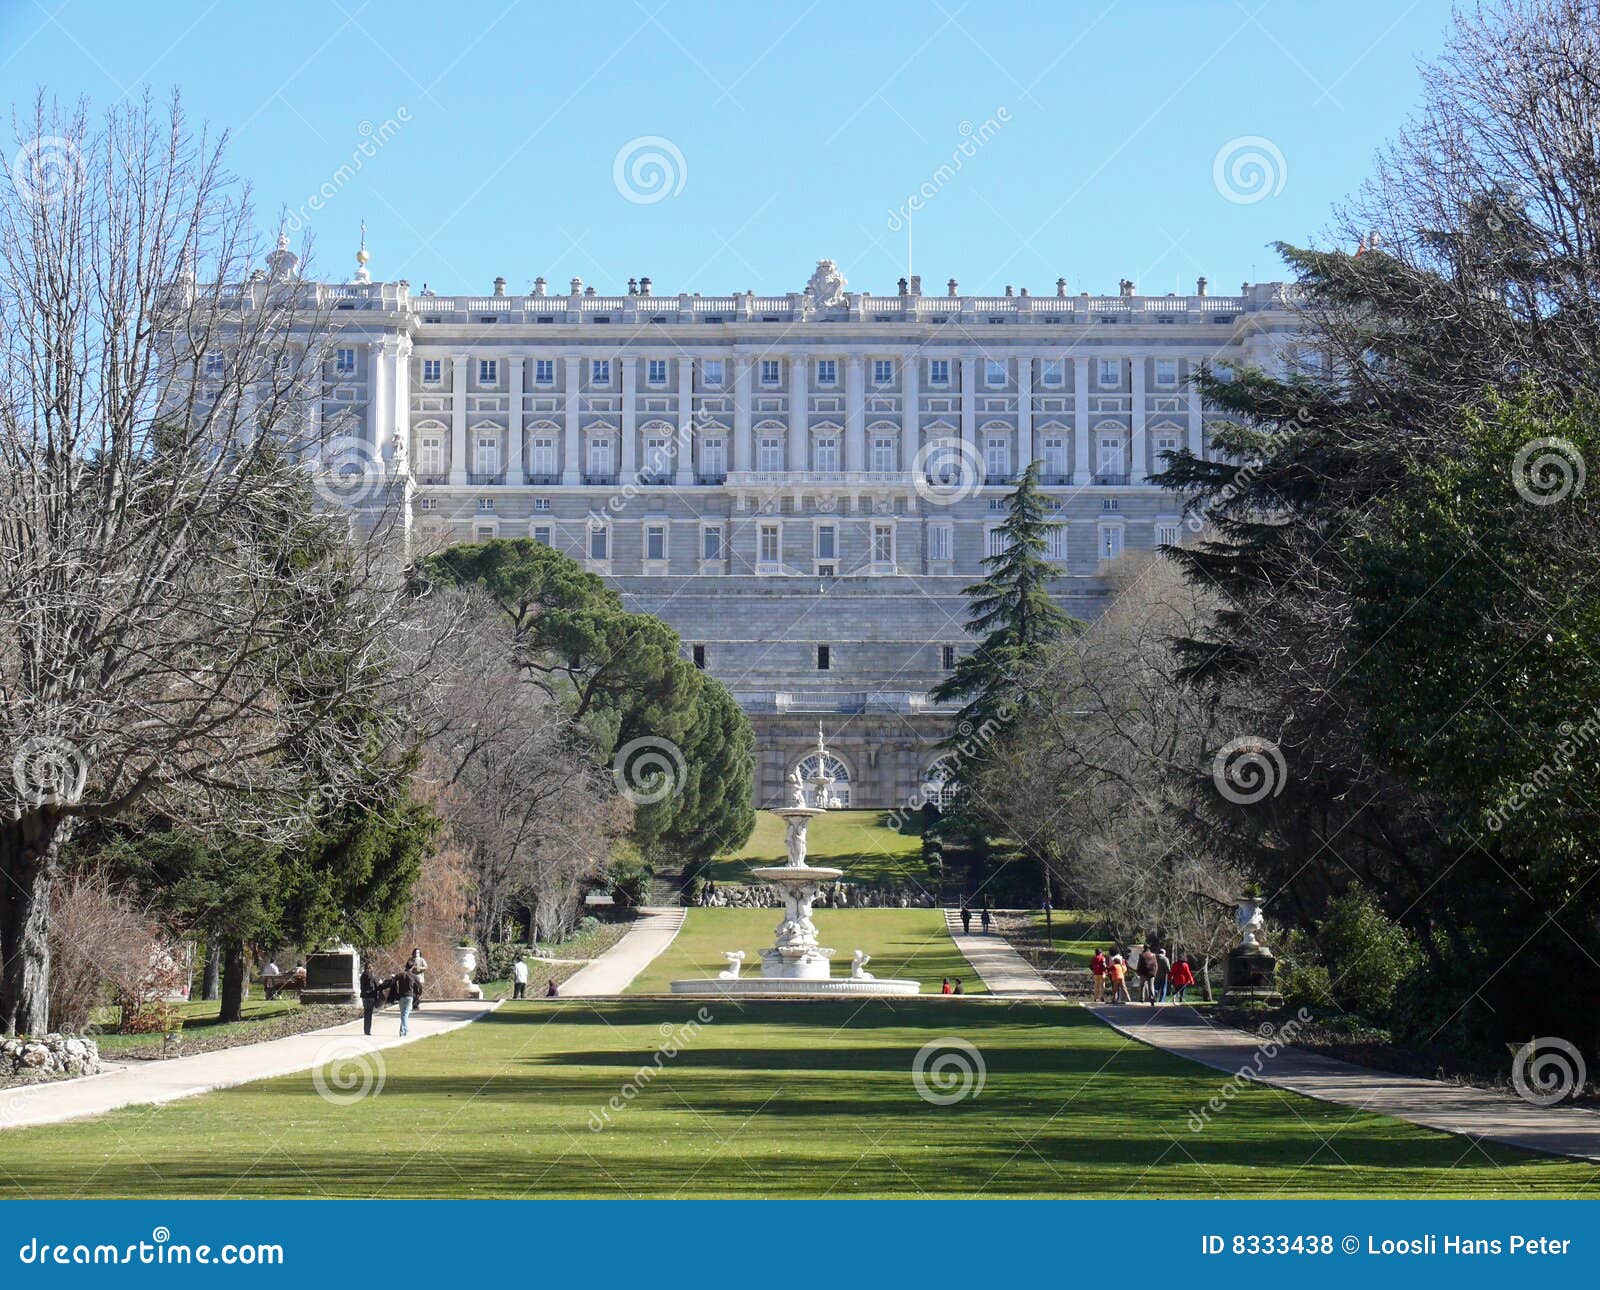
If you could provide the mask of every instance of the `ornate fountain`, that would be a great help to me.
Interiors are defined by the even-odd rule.
[[[842,877],[842,869],[806,864],[808,826],[812,819],[839,805],[832,792],[835,780],[828,772],[828,756],[822,731],[819,725],[815,774],[810,778],[811,800],[807,804],[806,785],[798,768],[790,776],[790,804],[774,812],[785,820],[787,864],[753,868],[753,876],[778,888],[783,901],[783,917],[777,928],[774,946],[763,951],[760,977],[740,976],[744,955],[739,950],[723,954],[730,966],[715,978],[674,981],[670,986],[674,994],[906,995],[919,993],[918,981],[877,979],[865,970],[869,955],[855,950],[850,976],[832,977],[831,963],[835,950],[819,945],[812,907],[822,885]]]

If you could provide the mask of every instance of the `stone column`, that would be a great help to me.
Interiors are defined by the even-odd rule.
[[[681,353],[677,360],[678,381],[677,388],[677,437],[675,483],[679,485],[691,485],[694,481],[693,441],[694,412],[693,389],[695,359]]]
[[[901,447],[900,468],[903,473],[913,470],[920,447],[920,355],[914,352],[901,359],[902,406],[901,411]]]
[[[573,485],[581,483],[582,477],[580,430],[581,397],[580,390],[581,358],[570,355],[564,358],[565,402],[562,483]]]
[[[1130,484],[1138,484],[1145,482],[1147,470],[1147,451],[1145,377],[1147,358],[1136,355],[1131,361],[1131,430],[1132,444],[1130,476]]]
[[[1017,358],[1017,415],[1018,459],[1017,464],[1019,472],[1032,463],[1036,456],[1033,437],[1032,378],[1033,357],[1027,353]]]
[[[752,359],[747,355],[736,355],[734,359],[734,442],[732,446],[732,470],[738,472],[748,472],[754,469],[752,432],[751,397]]]
[[[850,354],[846,361],[845,467],[846,472],[862,472],[866,467],[864,412],[864,356]]]
[[[1188,409],[1188,449],[1196,458],[1204,456],[1203,405],[1200,391],[1191,383],[1189,390]],[[1193,359],[1185,360],[1187,368],[1186,374],[1192,382],[1197,364]]]
[[[1074,484],[1080,486],[1088,484],[1092,477],[1089,413],[1088,383],[1089,379],[1089,358],[1076,356],[1073,360],[1074,384],[1073,408],[1074,412]]]
[[[982,461],[982,451],[978,444],[976,418],[976,376],[977,360],[974,356],[961,359],[961,384],[960,397],[961,437],[976,455],[978,460]]]
[[[389,369],[391,356],[390,341],[375,340],[368,343],[367,394],[365,436],[371,463],[380,465],[386,455],[386,426],[393,422],[388,413],[390,397]]]
[[[396,472],[407,470],[409,461],[411,409],[411,373],[410,364],[413,352],[413,344],[409,336],[401,336],[397,341],[393,366],[394,383],[389,452],[391,467]]]
[[[506,355],[505,361],[508,366],[508,451],[506,467],[507,484],[520,485],[525,484],[523,430],[524,408],[523,397],[525,356],[519,353]]]
[[[623,483],[636,480],[638,473],[638,463],[637,358],[626,350],[619,359],[621,375],[621,410],[620,421],[621,431],[620,470]]]
[[[809,425],[807,355],[801,350],[789,355],[789,436],[787,470],[802,471],[808,468],[809,456]]]
[[[470,355],[466,353],[454,353],[452,357],[452,404],[451,443],[448,482],[453,485],[465,485],[467,481],[467,384]]]

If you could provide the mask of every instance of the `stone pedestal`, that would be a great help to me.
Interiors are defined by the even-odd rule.
[[[1226,983],[1222,1001],[1226,1004],[1258,1003],[1273,1006],[1281,1005],[1283,1001],[1275,986],[1276,958],[1267,946],[1253,941],[1236,947],[1229,953],[1226,964]]]
[[[306,959],[306,982],[300,994],[301,1003],[349,1004],[359,1002],[359,979],[361,966],[359,956],[352,946],[342,945],[336,948],[311,954]]]

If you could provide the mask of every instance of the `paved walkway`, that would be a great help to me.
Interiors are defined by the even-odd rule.
[[[398,1009],[388,1008],[376,1015],[372,1038],[363,1037],[359,1019],[333,1027],[181,1058],[117,1063],[98,1076],[0,1091],[0,1129],[38,1125],[95,1115],[130,1105],[163,1103],[253,1081],[301,1072],[336,1061],[342,1067],[359,1066],[366,1054],[452,1031],[473,1022],[498,1006],[497,1002],[428,1000],[410,1019],[408,1038],[398,1037]]]
[[[1198,1009],[1179,1006],[1118,1005],[1090,1008],[1097,1017],[1126,1036],[1232,1075],[1248,1071],[1256,1082],[1362,1111],[1380,1113],[1443,1132],[1600,1163],[1600,1114],[1574,1107],[1537,1107],[1511,1095],[1385,1072],[1282,1045],[1268,1053],[1269,1040],[1208,1021]]]
[[[1062,998],[1059,992],[1041,975],[998,933],[965,935],[962,931],[959,910],[945,909],[944,913],[950,934],[957,947],[979,976],[992,996],[1004,998]],[[982,926],[976,912],[973,917],[973,926]]]
[[[662,953],[674,940],[683,923],[687,911],[681,907],[647,907],[640,910],[642,916],[615,945],[563,982],[559,988],[562,997],[610,997],[622,994],[643,969]]]

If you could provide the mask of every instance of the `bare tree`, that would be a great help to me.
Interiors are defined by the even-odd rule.
[[[176,100],[164,109],[147,101],[113,111],[100,125],[40,100],[19,133],[21,146],[0,195],[0,329],[6,362],[0,378],[0,741],[9,762],[0,776],[0,1012],[6,1030],[44,1031],[48,1022],[48,907],[57,847],[75,819],[117,816],[141,805],[180,819],[282,837],[354,788],[372,751],[402,737],[403,712],[388,702],[403,588],[380,548],[349,543],[347,519],[322,511],[297,457],[314,428],[328,318],[323,291],[299,281],[285,245],[263,273],[248,197],[221,169],[222,142],[190,130]]]

